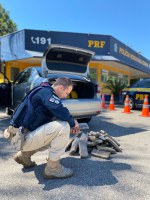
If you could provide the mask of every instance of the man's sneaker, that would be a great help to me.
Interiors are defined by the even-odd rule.
[[[29,168],[35,166],[35,162],[31,161],[31,156],[36,152],[34,151],[26,152],[18,151],[20,152],[16,153],[14,157],[13,157],[15,161],[19,164],[22,164],[25,168]]]
[[[49,158],[47,163],[43,174],[44,178],[48,179],[59,178],[67,178],[73,176],[73,174],[74,174],[72,169],[68,168],[63,167],[65,166],[60,165],[59,161],[51,161]]]

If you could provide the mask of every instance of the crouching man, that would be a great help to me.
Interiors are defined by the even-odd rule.
[[[70,132],[75,133],[79,133],[79,126],[78,122],[74,119],[67,108],[62,105],[61,99],[66,98],[68,94],[72,91],[73,85],[70,79],[63,77],[56,79],[55,83],[51,86],[49,85],[36,87],[36,93],[34,88],[27,96],[29,97],[24,99],[24,103],[26,101],[25,106],[20,105],[14,113],[10,122],[10,127],[14,130],[22,126],[26,132],[25,136],[25,140],[21,149],[14,157],[14,159],[17,163],[21,164],[25,167],[32,167],[36,164],[31,160],[31,156],[35,153],[39,151],[47,149],[49,150],[48,161],[45,168],[43,175],[46,179],[57,178],[65,178],[69,177],[73,175],[72,169],[66,168],[59,163],[61,156],[65,153],[65,149],[68,143],[69,139]]]

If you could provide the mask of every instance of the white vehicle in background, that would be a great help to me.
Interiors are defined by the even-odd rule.
[[[11,87],[11,102],[9,106],[6,110],[8,115],[12,113],[12,112],[17,106],[27,93],[29,91],[33,88],[41,84],[41,82],[48,81],[52,84],[58,77],[68,77],[72,80],[73,84],[73,90],[70,95],[67,99],[62,100],[64,105],[68,108],[73,116],[81,121],[88,122],[90,121],[91,117],[96,115],[101,112],[101,101],[99,85],[91,81],[89,74],[88,64],[94,54],[90,51],[74,47],[62,45],[51,45],[45,52],[42,59],[42,67],[31,67],[27,68],[18,75],[14,81]]]

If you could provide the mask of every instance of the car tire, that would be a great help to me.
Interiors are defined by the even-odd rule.
[[[86,118],[78,119],[79,124],[80,123],[89,123],[91,121],[92,117],[88,117],[90,118]]]
[[[6,114],[8,115],[12,115],[13,113],[13,111],[8,107],[6,107]]]

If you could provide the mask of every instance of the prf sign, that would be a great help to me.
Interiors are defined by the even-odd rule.
[[[92,40],[88,40],[88,47],[100,48],[104,48],[106,42],[104,41]]]

